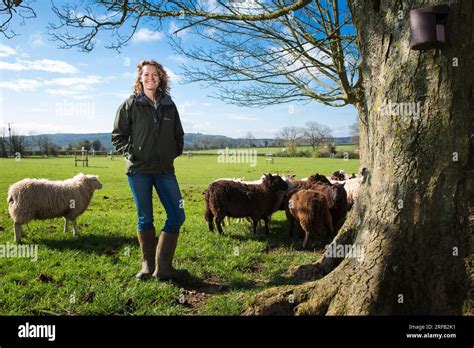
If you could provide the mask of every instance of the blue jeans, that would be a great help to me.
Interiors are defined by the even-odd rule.
[[[128,179],[137,210],[138,220],[138,230],[141,231],[153,228],[153,204],[152,200],[153,192],[153,187],[155,188],[167,214],[167,218],[162,231],[169,233],[178,233],[180,228],[185,220],[185,215],[183,201],[175,174],[167,175],[141,174],[136,173],[127,173]]]

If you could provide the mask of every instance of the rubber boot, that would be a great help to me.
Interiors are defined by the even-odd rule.
[[[159,238],[158,245],[156,249],[156,268],[153,276],[158,278],[160,280],[164,280],[177,279],[185,277],[190,274],[187,270],[183,269],[177,269],[173,268],[172,263],[179,235],[178,233],[167,233],[162,231]]]
[[[136,278],[140,280],[144,280],[151,277],[153,272],[155,268],[155,256],[157,241],[155,229],[146,229],[138,232],[138,238],[140,246],[142,258],[142,262],[141,263],[142,267],[140,272],[136,274]]]

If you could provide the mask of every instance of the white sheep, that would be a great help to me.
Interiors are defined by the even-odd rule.
[[[214,180],[213,182],[221,181],[224,180],[222,181],[227,181],[242,182],[244,179],[244,177],[240,178],[235,178],[235,177],[233,178],[222,178]]]
[[[361,184],[365,183],[365,182],[367,178],[368,172],[367,168],[363,168],[359,175],[354,178],[348,179],[344,181],[336,181],[339,182],[345,182],[345,183],[344,187],[347,193],[348,209],[350,210],[358,196],[360,190]]]
[[[46,179],[24,179],[11,185],[8,191],[8,207],[9,213],[14,222],[14,237],[17,242],[26,235],[21,226],[35,219],[48,219],[60,217],[64,217],[64,232],[67,232],[68,225],[68,221],[71,221],[75,238],[78,236],[76,224],[76,218],[86,210],[89,204],[93,194],[96,189],[102,189],[102,184],[98,181],[98,176],[92,175],[85,175],[81,173],[72,178],[62,181],[50,181]]]
[[[281,176],[281,177],[287,184],[288,185],[288,189],[290,189],[294,188],[294,187],[290,181],[297,175],[289,174],[287,175]],[[265,176],[265,174],[263,174],[259,179],[251,181],[241,181],[242,183],[250,185],[258,185],[262,183]],[[274,174],[275,173],[270,173],[273,175],[279,175],[278,173]]]

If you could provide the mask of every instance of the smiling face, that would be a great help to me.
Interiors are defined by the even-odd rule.
[[[154,93],[158,87],[160,82],[160,79],[158,71],[154,65],[147,65],[143,66],[142,71],[140,78],[140,82],[142,83],[144,91],[148,91]]]
[[[153,95],[157,95],[157,91],[159,90],[164,93],[169,94],[169,77],[161,64],[153,60],[143,60],[138,63],[137,68],[137,73],[135,82],[132,89],[134,93],[139,93],[147,95],[151,99]]]

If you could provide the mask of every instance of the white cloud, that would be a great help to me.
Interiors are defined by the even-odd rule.
[[[138,41],[136,42],[147,41],[158,41],[162,39],[164,35],[160,32],[154,31],[152,31],[146,28],[145,28],[138,30],[133,36],[132,42],[133,41]]]
[[[102,78],[99,76],[94,75],[90,75],[82,78],[75,77],[71,78],[58,78],[44,81],[45,86],[46,85],[69,86],[70,86],[91,85],[98,84],[103,82]]]
[[[7,57],[11,55],[15,55],[17,52],[12,48],[8,46],[4,45],[0,43],[0,57]]]
[[[68,63],[63,61],[46,59],[38,60],[30,61],[32,60],[24,60],[18,59],[15,63],[11,63],[0,61],[0,70],[22,71],[29,70],[43,71],[60,73],[65,74],[73,74],[79,71],[72,65]]]
[[[255,1],[234,1],[230,3],[233,10],[240,14],[251,15],[256,15],[261,14],[265,12],[265,7]]]
[[[189,28],[180,31],[176,34],[174,34],[175,32],[176,31],[180,29],[180,28],[176,23],[175,21],[171,21],[169,25],[169,28],[168,33],[170,34],[178,37],[181,38],[185,37],[188,33],[189,32]]]
[[[41,34],[37,33],[33,34],[31,34],[28,41],[34,47],[40,47],[45,46],[45,42],[43,37]]]
[[[174,73],[171,69],[167,68],[165,69],[168,75],[171,82],[179,82],[181,80],[181,76],[178,74]]]
[[[178,54],[174,54],[167,57],[169,60],[176,61],[176,62],[183,63],[187,61],[187,58],[183,55]]]
[[[38,81],[33,79],[18,79],[20,80],[10,81],[1,81],[0,84],[0,88],[3,88],[13,90],[17,92],[24,91],[32,91],[37,89],[41,87],[42,83]]]
[[[119,77],[125,79],[133,79],[131,78],[135,79],[137,77],[137,73],[135,72],[127,72],[120,74]]]
[[[217,11],[220,7],[217,1],[218,0],[199,0],[198,2],[201,7],[207,12],[211,12],[212,13]]]
[[[90,122],[83,122],[84,126],[79,126],[75,124],[69,123],[67,121],[67,117],[61,122],[50,123],[44,122],[15,122],[14,128],[21,134],[30,134],[33,129],[35,134],[43,134],[66,133],[83,133],[100,132],[100,129],[90,129]]]
[[[21,79],[9,81],[4,81],[0,82],[0,88],[10,89],[16,91],[34,91],[46,87],[45,92],[52,95],[71,96],[78,96],[79,99],[90,98],[90,96],[84,96],[84,93],[93,91],[94,89],[93,85],[99,84],[103,82],[102,78],[99,76],[92,75],[81,78],[61,78],[45,80],[25,79]]]
[[[196,133],[198,132],[208,134],[219,134],[219,129],[215,127],[209,121],[196,123],[191,122],[186,119],[180,119],[183,123],[183,127],[187,133]]]

